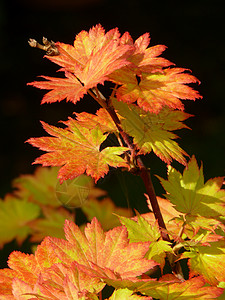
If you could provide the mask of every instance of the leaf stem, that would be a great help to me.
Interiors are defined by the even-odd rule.
[[[170,239],[167,233],[166,226],[162,216],[155,192],[152,182],[150,174],[150,170],[146,168],[140,157],[137,153],[136,147],[131,141],[130,137],[123,129],[121,125],[121,121],[115,111],[114,107],[105,99],[103,95],[100,96],[99,91],[89,91],[89,93],[102,107],[106,109],[109,114],[114,122],[121,136],[126,144],[130,150],[131,156],[136,158],[137,164],[139,170],[139,174],[143,181],[146,189],[147,194],[149,197],[153,212],[155,217],[158,222],[161,234],[163,240],[170,241]]]

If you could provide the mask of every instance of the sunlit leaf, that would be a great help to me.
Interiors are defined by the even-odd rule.
[[[168,173],[168,180],[160,179],[163,186],[167,193],[166,197],[168,198],[175,207],[180,212],[192,215],[199,215],[207,218],[214,217],[218,217],[225,214],[225,208],[224,203],[225,195],[225,191],[220,189],[223,183],[223,178],[216,178],[208,180],[204,185],[204,180],[202,168],[199,170],[196,160],[193,156],[185,169],[183,175],[174,169],[170,167]]]
[[[120,68],[130,63],[126,59],[126,53],[132,46],[120,44],[119,37],[119,33],[117,28],[106,33],[101,25],[97,25],[88,32],[84,31],[77,35],[74,43],[74,47],[59,43],[55,43],[60,54],[56,57],[49,58],[54,62],[62,66],[65,73],[66,78],[56,78],[44,76],[41,76],[48,81],[35,81],[28,84],[39,88],[51,90],[43,98],[42,103],[46,102],[51,103],[65,99],[74,103],[75,103],[87,93],[88,89],[104,83],[108,78],[107,75]]]
[[[114,99],[113,103],[118,113],[118,114],[122,116],[122,120],[121,121],[124,131],[134,138],[134,143],[140,151],[141,154],[145,154],[152,151],[164,161],[168,164],[174,159],[183,164],[187,164],[184,155],[187,155],[185,151],[181,149],[177,143],[173,140],[178,137],[170,131],[188,127],[181,122],[186,119],[191,115],[183,112],[171,110],[167,108],[162,109],[157,115],[149,112],[146,112],[134,105],[128,105],[122,102],[119,102]]]
[[[90,130],[82,126],[76,121],[71,119],[67,122],[68,128],[66,129],[58,128],[42,122],[44,129],[54,137],[50,137],[32,138],[27,141],[34,146],[39,147],[40,149],[48,152],[35,160],[35,162],[43,165],[44,166],[62,166],[58,173],[58,177],[61,183],[65,180],[74,178],[82,174],[86,171],[87,175],[92,176],[96,181],[109,172],[109,165],[113,167],[126,167],[127,165],[124,159],[119,156],[124,153],[127,149],[126,147],[107,147],[100,151],[100,146],[106,138],[107,136],[103,134],[99,127]]]
[[[225,259],[224,261],[225,253],[225,241],[218,241],[210,244],[209,246],[203,246],[197,245],[190,248],[190,252],[187,251],[182,254],[182,258],[190,258],[188,262],[191,272],[190,276],[194,276],[199,274],[203,276],[206,281],[212,285],[217,285],[221,281],[225,281]]]

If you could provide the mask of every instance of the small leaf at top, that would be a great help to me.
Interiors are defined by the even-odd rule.
[[[126,58],[126,54],[131,47],[130,45],[120,45],[118,28],[116,28],[106,33],[101,25],[97,25],[88,32],[82,31],[77,35],[74,43],[74,47],[59,43],[55,43],[60,55],[48,57],[52,61],[62,66],[65,73],[66,78],[55,78],[43,76],[48,81],[35,81],[28,84],[43,89],[49,89],[50,91],[43,98],[42,103],[46,102],[51,103],[65,99],[74,103],[81,99],[87,92],[87,90],[97,86],[97,84],[103,84],[108,78],[107,76],[115,70],[119,69],[131,63]]]

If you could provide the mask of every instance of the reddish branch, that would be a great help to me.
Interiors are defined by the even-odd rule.
[[[104,98],[104,101],[100,95],[99,96],[98,90],[95,90],[95,93],[89,90],[89,94],[104,108],[105,108],[110,115],[124,141],[130,150],[131,152],[131,157],[135,157],[136,158],[139,174],[143,181],[145,186],[148,197],[149,197],[153,212],[156,220],[157,220],[163,240],[167,241],[171,241],[167,233],[166,226],[162,216],[155,192],[152,182],[150,172],[150,170],[146,168],[139,155],[138,155],[134,145],[133,144],[130,140],[130,137],[122,128],[120,120],[117,115],[113,106],[107,103],[107,102]]]

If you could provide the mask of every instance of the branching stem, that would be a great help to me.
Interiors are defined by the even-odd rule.
[[[137,153],[137,151],[134,144],[131,142],[130,137],[123,129],[119,118],[115,111],[114,107],[107,102],[104,96],[100,95],[98,90],[96,89],[94,92],[89,90],[88,93],[104,108],[105,108],[111,117],[125,143],[130,150],[131,154],[131,157],[135,157],[137,162],[137,166],[139,170],[139,174],[143,181],[146,189],[147,194],[149,197],[153,212],[159,226],[163,240],[170,241],[169,237],[166,230],[166,226],[162,216],[155,192],[152,182],[150,174],[150,170],[146,168],[140,157]]]

